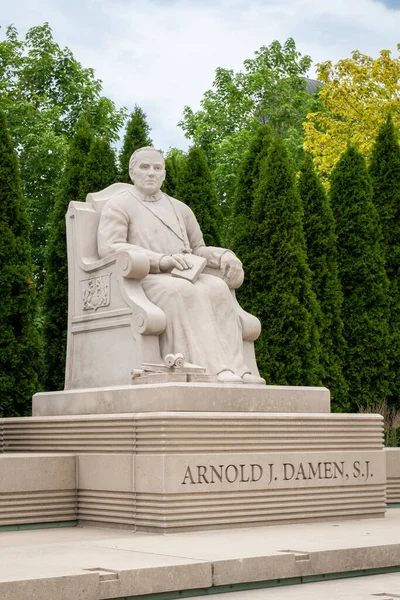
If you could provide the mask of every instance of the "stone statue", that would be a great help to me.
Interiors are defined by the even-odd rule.
[[[163,193],[160,188],[165,178],[165,164],[162,155],[154,148],[146,147],[135,151],[130,160],[130,175],[134,184],[112,198],[102,211],[98,231],[98,251],[101,258],[117,251],[131,249],[145,253],[150,261],[150,272],[142,281],[143,288],[149,300],[162,309],[167,317],[167,327],[160,337],[161,356],[180,352],[189,363],[203,367],[207,373],[215,375],[218,383],[239,383],[262,384],[266,382],[246,366],[244,358],[241,325],[236,301],[230,290],[240,286],[244,276],[241,262],[230,250],[205,246],[200,228],[192,211],[187,205]],[[218,270],[218,276],[201,272],[193,282],[183,277],[193,266],[196,257],[204,258],[208,271]]]

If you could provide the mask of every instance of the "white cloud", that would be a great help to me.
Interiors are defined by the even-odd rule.
[[[400,11],[394,11],[376,0],[244,0],[82,0],[42,0],[37,6],[29,0],[20,0],[2,8],[1,23],[5,26],[13,21],[22,35],[28,27],[49,21],[56,40],[62,46],[67,45],[84,65],[95,68],[97,76],[103,80],[104,92],[118,104],[127,106],[130,111],[136,102],[147,114],[155,145],[164,149],[173,144],[184,148],[187,144],[180,129],[176,125],[186,104],[194,108],[198,108],[203,92],[211,86],[216,68],[221,66],[238,70],[245,59],[250,57],[262,45],[268,45],[276,38],[282,42],[292,36],[302,54],[310,54],[315,63],[330,59],[334,61],[347,56],[355,49],[375,57],[382,48],[395,49],[399,40]]]

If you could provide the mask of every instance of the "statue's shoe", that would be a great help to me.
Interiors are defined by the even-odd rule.
[[[241,376],[235,375],[232,371],[226,370],[220,372],[217,376],[216,380],[218,383],[233,384],[239,383],[243,383]]]
[[[245,373],[242,377],[242,379],[243,383],[248,384],[260,385],[264,385],[267,383],[264,379],[259,376],[254,375],[250,373]]]

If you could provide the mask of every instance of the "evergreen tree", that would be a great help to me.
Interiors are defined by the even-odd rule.
[[[255,196],[259,183],[260,165],[264,157],[266,157],[271,143],[272,135],[270,128],[266,125],[261,125],[258,129],[250,145],[249,149],[242,160],[238,174],[233,207],[233,215],[234,219],[240,215],[244,215],[252,220],[252,213]],[[236,221],[233,226],[236,230]]]
[[[118,177],[117,169],[115,159],[115,154],[108,141],[104,138],[95,138],[92,143],[83,167],[80,183],[80,189],[79,196],[83,201],[88,193],[99,191],[116,182]]]
[[[120,171],[120,181],[122,182],[131,183],[129,172],[129,160],[134,151],[139,148],[152,145],[152,141],[149,136],[150,128],[146,120],[146,116],[142,109],[136,105],[129,118],[121,150],[119,155]]]
[[[259,182],[260,163],[267,154],[271,141],[271,132],[268,126],[262,125],[258,129],[249,149],[243,158],[239,171],[235,191],[232,216],[228,233],[228,244],[242,262],[245,275],[244,283],[237,291],[238,301],[245,310],[252,312],[253,308],[253,279],[257,280],[258,276],[254,269],[253,263],[258,251],[255,243],[257,226],[252,214],[255,195]]]
[[[220,246],[220,235],[221,215],[217,200],[214,184],[204,151],[200,147],[192,146],[183,164],[179,186],[177,190],[178,198],[182,199],[193,211],[201,228],[206,245],[211,246]]]
[[[400,148],[391,116],[389,115],[380,130],[373,149],[369,168],[373,192],[373,200],[379,215],[383,234],[382,246],[385,257],[387,274],[389,281],[390,311],[390,351],[389,355],[391,379],[391,393],[388,400],[390,404],[400,406],[400,287],[399,283],[400,273]]]
[[[31,397],[38,389],[38,371],[40,367],[40,340],[34,324],[35,310],[35,301],[32,275],[33,271],[29,241],[30,227],[25,203],[21,192],[18,162],[6,124],[5,116],[0,111],[0,416],[6,417],[30,415]]]
[[[344,359],[345,345],[343,334],[343,322],[341,316],[341,310],[343,298],[338,273],[335,225],[331,207],[323,186],[316,173],[311,156],[308,153],[302,166],[298,182],[298,187],[304,211],[303,225],[306,242],[308,263],[312,273],[312,286],[320,307],[320,313],[317,322],[320,336],[321,352],[321,365],[323,373],[322,383],[331,390],[332,406],[337,410],[345,410],[350,408],[347,395],[348,389],[343,374],[342,368]]]
[[[319,361],[320,349],[316,318],[319,308],[311,283],[311,274],[307,261],[305,241],[302,225],[302,207],[289,157],[283,141],[276,137],[271,143],[268,154],[262,161],[260,167],[260,178],[253,209],[254,220],[257,224],[257,252],[252,267],[257,275],[253,291],[254,298],[253,307],[254,313],[260,318],[263,328],[260,338],[257,342],[257,358],[262,374],[270,383],[280,385],[320,385],[321,371]]]
[[[168,151],[165,161],[166,177],[162,186],[162,191],[172,197],[177,198],[178,191],[183,165],[186,158],[185,154],[180,150],[176,148],[173,148]]]
[[[92,142],[92,135],[90,115],[85,112],[78,120],[74,137],[71,142],[65,168],[58,191],[51,218],[51,223],[49,239],[46,251],[46,275],[43,298],[44,312],[45,387],[48,390],[59,390],[64,388],[64,381],[66,350],[68,306],[68,274],[66,236],[65,216],[70,201],[80,201],[85,199],[81,189],[83,170]]]
[[[344,368],[344,374],[349,386],[349,397],[353,404],[354,409],[362,405],[367,406],[385,401],[389,392],[389,378],[388,359],[389,331],[388,327],[389,313],[388,281],[385,271],[384,257],[381,248],[381,230],[376,209],[372,201],[372,191],[364,158],[355,148],[350,147],[342,156],[333,170],[331,178],[331,204],[336,224],[339,274],[343,293],[342,315],[344,324],[344,335],[347,346]]]

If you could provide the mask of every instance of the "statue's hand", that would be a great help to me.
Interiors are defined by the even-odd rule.
[[[190,258],[188,258],[182,254],[175,254],[168,256],[164,256],[160,261],[160,270],[163,272],[170,272],[173,268],[177,268],[180,270],[185,270],[191,267]]]
[[[233,288],[238,287],[242,283],[243,279],[243,270],[241,261],[231,252],[226,252],[221,256],[220,268],[224,278],[228,284],[228,286]]]

